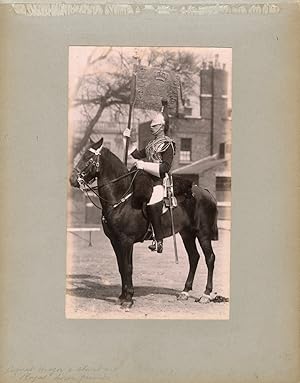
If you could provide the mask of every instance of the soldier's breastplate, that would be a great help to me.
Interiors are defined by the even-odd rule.
[[[154,150],[150,150],[153,148],[151,148],[147,150],[146,151],[148,161],[155,163],[161,163],[162,161],[161,154],[158,152]]]

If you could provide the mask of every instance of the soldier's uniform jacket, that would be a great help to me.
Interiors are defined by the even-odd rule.
[[[135,150],[131,155],[136,159],[142,159],[146,158],[147,162],[160,163],[159,168],[160,178],[153,175],[151,175],[155,185],[163,184],[163,179],[165,176],[165,174],[169,172],[172,164],[173,158],[175,154],[175,143],[172,139],[167,136],[163,136],[165,137],[156,138],[148,143],[144,149],[140,150]]]

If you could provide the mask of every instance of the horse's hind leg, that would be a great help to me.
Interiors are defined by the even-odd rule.
[[[182,300],[187,300],[189,296],[188,292],[193,289],[192,288],[195,275],[195,274],[200,256],[196,246],[195,239],[195,235],[191,232],[186,230],[180,233],[186,250],[188,254],[189,262],[189,267],[190,265],[188,276],[183,290],[177,297],[177,299]]]
[[[211,240],[197,235],[199,242],[204,254],[207,267],[208,268],[207,281],[206,287],[203,295],[199,298],[200,303],[206,303],[210,302],[210,293],[212,292],[213,286],[213,276],[215,257],[211,243]]]

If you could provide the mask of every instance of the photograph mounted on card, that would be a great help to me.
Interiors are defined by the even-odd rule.
[[[231,48],[156,47],[109,47],[71,46],[69,50],[69,105],[68,140],[69,162],[66,314],[66,318],[124,319],[229,319],[230,234],[231,226],[231,123],[232,99],[231,94],[232,64]]]

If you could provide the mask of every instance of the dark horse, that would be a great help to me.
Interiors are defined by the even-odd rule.
[[[116,256],[122,283],[122,290],[119,300],[122,307],[132,307],[134,291],[132,280],[133,264],[132,259],[134,243],[143,241],[148,229],[149,223],[142,209],[133,207],[131,193],[135,173],[129,171],[120,159],[103,146],[103,138],[95,143],[91,142],[89,147],[82,156],[70,177],[70,182],[73,187],[84,185],[88,188],[92,180],[97,179],[97,188],[102,208],[102,222],[105,234],[110,240]],[[188,293],[192,288],[194,278],[199,259],[199,254],[196,247],[196,237],[199,242],[204,254],[208,271],[206,288],[199,300],[202,303],[209,303],[213,285],[213,273],[215,257],[211,244],[211,240],[216,240],[218,235],[217,222],[217,209],[215,200],[207,190],[194,185],[192,189],[192,197],[179,200],[178,206],[173,209],[175,232],[179,232],[181,236],[188,255],[190,268],[183,291],[178,294],[178,299],[188,299]],[[162,225],[165,238],[171,235],[171,228],[170,213],[168,212],[162,215]]]

